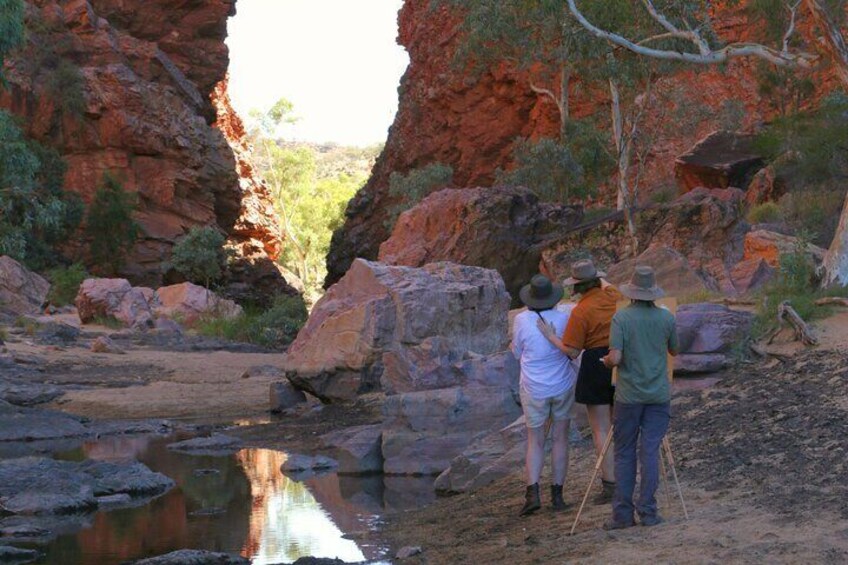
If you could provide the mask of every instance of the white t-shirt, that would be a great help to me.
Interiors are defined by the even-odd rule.
[[[553,324],[557,336],[563,336],[570,314],[570,308],[566,313],[557,309],[538,313],[528,310],[515,316],[511,349],[520,363],[520,387],[534,399],[540,400],[560,395],[567,391],[575,385],[577,373],[576,367],[565,354],[547,340],[536,325],[540,315],[549,324]]]

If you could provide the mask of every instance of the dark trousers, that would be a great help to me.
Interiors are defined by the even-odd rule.
[[[658,404],[626,404],[617,402],[614,407],[614,459],[616,482],[616,491],[613,502],[613,519],[616,523],[627,524],[633,523],[635,508],[641,518],[654,518],[657,514],[656,491],[659,484],[659,451],[664,437],[668,429],[670,417],[670,403]],[[637,444],[640,470],[640,485],[638,501],[634,508],[633,495],[635,488],[637,469]]]

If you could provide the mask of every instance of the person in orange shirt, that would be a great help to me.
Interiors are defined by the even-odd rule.
[[[612,383],[612,371],[603,364],[602,359],[608,354],[611,323],[618,303],[623,297],[614,286],[603,279],[605,273],[598,271],[591,260],[581,260],[572,264],[572,276],[562,283],[566,286],[573,286],[573,293],[581,297],[573,311],[561,341],[551,330],[539,326],[548,340],[574,360],[582,354],[575,392],[576,402],[586,405],[588,418],[597,455],[600,456],[611,425],[615,389]],[[592,501],[596,504],[606,504],[611,502],[615,491],[615,482],[612,450],[608,450],[601,467],[602,492]]]

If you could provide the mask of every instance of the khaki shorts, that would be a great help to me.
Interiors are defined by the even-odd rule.
[[[574,388],[572,387],[563,394],[550,398],[539,400],[533,398],[523,390],[520,391],[520,397],[527,427],[532,428],[542,427],[549,418],[555,421],[560,421],[572,418],[572,413],[575,401],[574,394]]]

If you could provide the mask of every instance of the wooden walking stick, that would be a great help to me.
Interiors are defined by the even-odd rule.
[[[663,441],[663,445],[672,473],[678,493],[679,498],[682,506],[685,518],[687,521],[689,518],[688,511],[683,496],[682,491],[677,474],[674,460],[669,441],[667,437],[664,437]]]
[[[607,453],[612,442],[613,437],[614,425],[611,425],[610,429],[601,452],[596,462],[592,476],[586,490],[577,514],[569,535],[573,535],[579,522],[583,510],[587,501],[593,485],[603,463],[603,461]]]
[[[671,499],[669,487],[669,483],[667,474],[666,463],[666,458],[664,455],[663,449],[661,447],[659,454],[661,477],[663,484],[666,502],[666,506],[670,511],[671,505]]]

